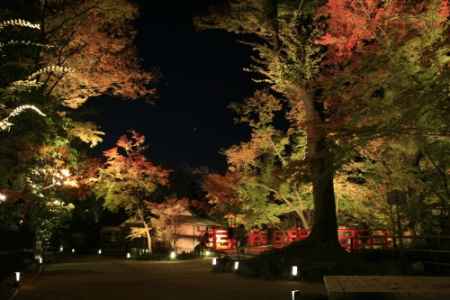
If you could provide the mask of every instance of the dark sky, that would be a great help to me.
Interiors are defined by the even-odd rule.
[[[137,44],[146,68],[158,67],[163,75],[159,86],[159,98],[154,106],[141,101],[129,103],[107,99],[98,99],[88,105],[95,108],[99,114],[96,120],[108,134],[102,147],[110,147],[115,139],[129,129],[134,129],[145,134],[151,149],[151,159],[174,168],[186,165],[194,167],[205,166],[218,170],[225,168],[225,160],[219,151],[246,138],[248,132],[247,127],[233,123],[233,114],[227,107],[230,102],[238,101],[252,93],[252,83],[248,74],[241,70],[249,64],[249,49],[238,43],[233,35],[218,31],[195,32],[191,18],[206,7],[200,0],[184,1],[166,1],[166,6],[158,1],[143,1],[142,17],[138,23],[139,34]]]

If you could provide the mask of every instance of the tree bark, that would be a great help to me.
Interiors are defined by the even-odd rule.
[[[316,147],[321,150],[322,154],[327,154],[328,157],[317,157],[310,162],[311,164],[313,191],[314,213],[312,230],[310,235],[310,239],[324,244],[334,244],[338,245],[337,230],[337,221],[335,201],[334,186],[333,182],[334,176],[333,172],[331,155],[323,144],[326,141],[320,141]]]
[[[314,211],[312,230],[308,240],[319,245],[336,246],[340,248],[337,235],[337,224],[336,207],[334,189],[334,175],[333,156],[329,149],[329,145],[327,140],[325,124],[321,112],[322,107],[320,103],[315,103],[312,95],[303,89],[299,89],[294,93],[295,97],[294,101],[302,101],[304,105],[306,118],[307,147],[306,158],[309,164],[312,179]]]
[[[144,216],[143,209],[138,209],[138,213],[142,223],[144,225],[146,237],[147,243],[147,250],[148,248],[150,255],[152,252],[152,241],[150,233],[150,229],[146,221],[145,220]]]
[[[150,255],[152,252],[152,241],[151,236],[149,230],[149,228],[146,222],[145,221],[143,222],[146,234],[147,240],[147,247],[149,251]]]

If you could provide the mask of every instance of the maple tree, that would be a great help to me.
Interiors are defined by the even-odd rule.
[[[134,39],[136,32],[132,25],[138,14],[137,6],[126,0],[115,1],[109,0],[99,0],[91,1],[81,0],[59,1],[43,0],[40,15],[43,40],[54,47],[42,54],[42,63],[46,65],[64,66],[67,70],[63,75],[52,74],[48,89],[63,98],[66,106],[76,108],[83,104],[90,97],[105,94],[110,94],[132,99],[154,94],[155,90],[149,86],[150,81],[154,80],[157,76],[143,70],[140,65],[134,43]]]
[[[189,209],[190,204],[188,198],[183,198],[179,199],[174,197],[170,197],[161,203],[156,203],[148,202],[147,205],[151,211],[153,216],[151,219],[152,225],[156,232],[155,235],[160,241],[164,242],[169,243],[169,249],[175,249],[176,243],[176,236],[177,228],[179,225],[179,216],[190,216],[192,215]]]
[[[241,209],[242,205],[242,201],[238,195],[237,186],[239,185],[240,175],[236,172],[228,172],[224,175],[211,173],[205,175],[202,182],[202,188],[207,194],[206,196],[209,203],[212,207],[209,213],[219,218],[223,215],[224,221],[227,220],[229,224],[234,225],[237,219],[242,219]]]
[[[266,223],[279,223],[281,216],[292,212],[296,214],[304,228],[309,228],[308,212],[311,202],[311,198],[308,194],[310,187],[299,177],[297,173],[292,171],[292,166],[304,158],[305,153],[303,145],[305,141],[304,135],[292,132],[286,133],[280,130],[275,129],[273,125],[275,115],[282,110],[282,103],[270,94],[258,91],[255,95],[247,99],[243,104],[234,106],[242,122],[248,123],[252,129],[251,138],[249,142],[242,143],[238,146],[233,146],[225,152],[228,161],[229,169],[240,174],[240,182],[236,187],[245,207],[255,211],[252,215],[256,218],[254,226]],[[245,220],[252,220],[250,216]]]
[[[104,200],[104,207],[112,211],[116,211],[123,208],[130,216],[130,222],[135,222],[142,225],[142,227],[133,227],[131,237],[145,237],[147,241],[148,252],[152,252],[152,240],[150,230],[152,229],[151,220],[151,205],[153,193],[160,187],[168,184],[169,171],[156,165],[152,162],[146,159],[144,154],[145,148],[145,136],[132,130],[129,135],[123,135],[116,141],[116,146],[103,152],[106,161],[100,170],[93,189],[97,197]]]
[[[374,0],[360,1],[330,0],[323,5],[316,1],[237,1],[231,0],[221,7],[213,7],[209,15],[197,19],[197,26],[203,29],[219,28],[238,34],[256,53],[249,71],[254,73],[256,81],[271,88],[275,94],[285,98],[283,114],[291,125],[291,130],[306,135],[305,156],[302,162],[296,164],[298,171],[311,179],[314,207],[314,217],[312,231],[307,241],[330,250],[339,248],[337,237],[337,224],[334,179],[337,171],[361,152],[368,141],[381,137],[387,142],[397,136],[416,134],[444,137],[448,135],[448,123],[443,117],[448,110],[448,46],[448,2],[439,0],[417,3],[407,3],[403,1],[380,1]],[[253,154],[247,149],[246,154]]]

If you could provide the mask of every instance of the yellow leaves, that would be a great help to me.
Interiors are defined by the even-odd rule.
[[[73,122],[72,126],[74,126],[68,130],[69,134],[73,136],[78,138],[85,143],[90,145],[91,149],[96,146],[103,141],[103,137],[105,133],[99,130],[97,126],[93,123],[89,122]]]
[[[129,236],[128,234],[127,238],[132,239],[146,238],[147,236],[147,229],[144,227],[132,227],[131,226]]]
[[[26,105],[21,105],[12,110],[7,117],[1,120],[0,121],[0,131],[9,130],[14,124],[9,120],[16,117],[20,115],[26,111],[32,111],[39,115],[43,117],[47,117],[46,116],[40,109],[33,105],[25,104]]]
[[[65,65],[71,68],[72,72],[51,77],[50,86],[55,95],[63,99],[66,106],[73,109],[80,107],[90,97],[106,94],[112,94],[126,98],[133,99],[155,93],[154,89],[148,87],[148,83],[154,79],[153,74],[142,70],[136,52],[134,41],[135,32],[131,24],[138,14],[137,6],[126,0],[94,0],[90,1],[72,1],[56,4],[51,4],[47,12],[46,26],[49,42],[56,47],[57,57],[50,53],[44,53],[43,61],[48,65],[56,65],[63,61]]]

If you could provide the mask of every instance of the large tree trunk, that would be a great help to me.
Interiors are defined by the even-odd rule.
[[[333,181],[334,177],[333,155],[329,150],[329,144],[327,144],[325,123],[322,114],[323,106],[319,103],[315,103],[313,97],[304,90],[300,89],[295,92],[295,101],[302,101],[304,105],[306,120],[307,142],[307,150],[306,157],[310,167],[313,189],[314,214],[313,221],[312,230],[308,240],[309,241],[318,245],[325,245],[333,247],[339,247],[337,235],[337,222],[335,198]]]
[[[310,162],[311,167],[313,190],[314,214],[312,232],[311,230],[310,239],[321,244],[338,244],[337,231],[337,221],[334,190],[333,177],[334,173],[332,165],[332,159],[331,155],[326,148],[325,141],[321,140],[316,146],[320,154]]]

